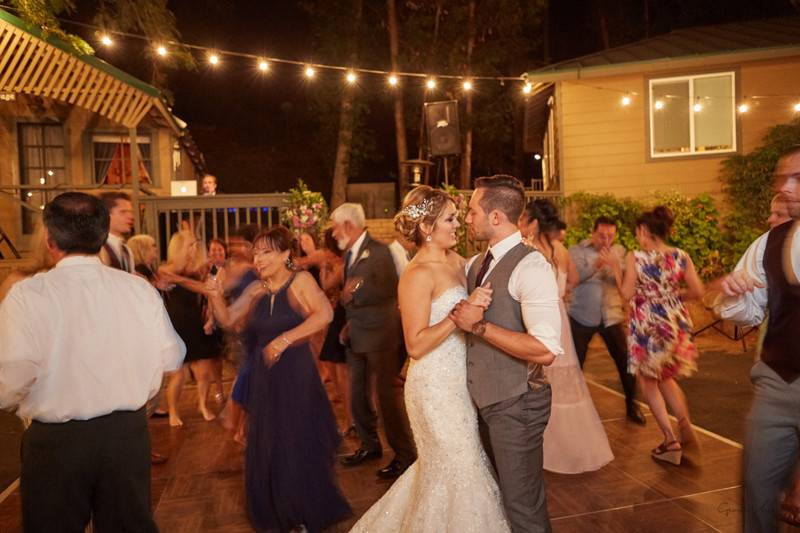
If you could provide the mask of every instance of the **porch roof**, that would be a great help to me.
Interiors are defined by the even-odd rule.
[[[531,83],[597,77],[657,70],[674,67],[678,68],[771,58],[800,56],[800,16],[681,29],[662,35],[553,64],[528,72],[524,76]]]
[[[179,133],[181,129],[170,112],[158,89],[111,65],[92,55],[80,54],[62,40],[28,23],[0,8],[0,91],[47,97],[78,106],[103,116],[128,128],[137,126],[146,115],[151,112],[156,121]]]

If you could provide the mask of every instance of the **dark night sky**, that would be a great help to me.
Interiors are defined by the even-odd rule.
[[[338,78],[304,83],[300,67],[274,64],[268,76],[259,75],[249,59],[223,58],[224,63],[213,70],[199,56],[197,70],[168,69],[167,84],[174,97],[174,113],[187,122],[207,161],[210,171],[218,174],[224,192],[262,192],[286,189],[300,176],[327,193],[332,170],[331,147],[315,146],[312,141],[314,128],[318,127],[311,105],[315,83],[341,83]],[[168,5],[176,15],[179,30],[185,42],[291,59],[330,62],[323,50],[314,51],[310,34],[312,22],[298,1],[171,0]],[[593,52],[603,47],[598,21],[598,5],[605,5],[609,23],[612,27],[612,47],[643,38],[643,0],[550,0],[551,56],[555,61]],[[682,27],[761,18],[798,13],[789,0],[650,0],[651,33],[661,33]],[[380,156],[365,167],[368,181],[389,180],[395,170],[394,137],[390,97],[372,99],[369,120]],[[114,51],[97,50],[100,57],[146,80],[150,80],[152,60],[145,55],[142,41],[125,41]],[[385,10],[384,0],[364,0],[368,9]],[[532,67],[541,63],[541,57],[525,58]],[[389,69],[388,49],[384,69]]]

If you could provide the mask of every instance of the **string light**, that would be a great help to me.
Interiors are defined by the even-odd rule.
[[[660,110],[664,108],[665,105],[663,101],[661,100],[657,100],[654,105],[654,106],[656,110]]]
[[[40,183],[40,184],[44,185],[46,183],[46,179],[43,177],[41,177],[39,181]]]
[[[522,92],[527,95],[528,93],[529,95],[532,91],[532,86],[530,83],[526,83],[523,87]]]
[[[435,89],[436,87],[436,83],[435,79],[431,78],[429,78],[426,82],[426,87],[430,90]]]
[[[159,45],[156,49],[157,54],[162,57],[165,57],[167,54],[167,49],[163,45]]]
[[[315,77],[316,72],[314,68],[310,66],[307,66],[304,73],[307,78],[311,79]]]
[[[794,104],[793,108],[795,112],[800,112],[800,102]]]
[[[738,110],[740,114],[743,114],[748,112],[749,110],[749,106],[747,103],[743,103],[738,106]]]
[[[698,113],[702,111],[703,107],[702,103],[698,99],[693,106],[693,111],[696,113]]]
[[[346,74],[346,81],[351,84],[355,83],[357,81],[357,77],[355,73],[356,72],[350,71]]]
[[[389,85],[393,86],[393,87],[398,85],[398,79],[396,75],[393,74],[389,76],[388,81]]]
[[[113,41],[112,40],[107,34],[103,34],[101,37],[100,41],[103,45],[108,47],[109,46],[113,45]]]
[[[219,61],[219,57],[216,53],[212,53],[208,56],[208,60],[211,65],[218,65]]]
[[[628,95],[624,95],[621,100],[621,105],[624,106],[629,106],[632,102],[632,100],[630,96]]]
[[[269,70],[269,63],[266,61],[262,59],[263,60],[259,60],[258,65],[259,70],[263,72],[265,72]]]
[[[473,85],[471,81],[469,80],[465,80],[462,85],[463,90],[466,91],[471,91],[473,87]]]

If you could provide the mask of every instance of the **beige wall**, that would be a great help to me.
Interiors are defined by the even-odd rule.
[[[565,194],[583,191],[598,193],[612,193],[619,196],[646,197],[657,191],[673,190],[689,195],[707,192],[719,197],[721,193],[720,164],[728,155],[648,161],[647,128],[647,81],[643,74],[558,82],[557,93],[561,150],[561,174]],[[797,94],[800,86],[800,57],[793,60],[751,63],[714,68],[713,72],[739,68],[738,80],[740,92],[736,95]],[[746,153],[759,145],[762,137],[771,126],[787,122],[794,117],[791,98],[766,98],[749,102],[752,110],[739,117],[739,153]],[[632,104],[626,108],[619,104],[624,93],[632,93]],[[698,73],[696,72],[663,72],[664,77]],[[652,77],[663,77],[660,73]]]

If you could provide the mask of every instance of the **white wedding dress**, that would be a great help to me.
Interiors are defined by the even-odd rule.
[[[375,533],[414,532],[493,533],[510,531],[504,515],[501,496],[479,437],[477,413],[467,388],[465,339],[462,333],[454,332],[430,353],[417,360],[411,360],[405,385],[405,402],[419,457],[379,501],[366,512],[351,531]],[[432,302],[429,325],[433,325],[444,319],[456,303],[467,297],[467,290],[459,285],[447,290]]]
[[[552,390],[551,414],[543,436],[544,470],[564,474],[573,474],[598,470],[614,459],[605,430],[594,405],[577,358],[564,300],[566,281],[566,274],[557,269],[557,279],[559,288],[562,329],[561,337],[564,354],[556,359],[551,365],[545,368],[545,374]]]

